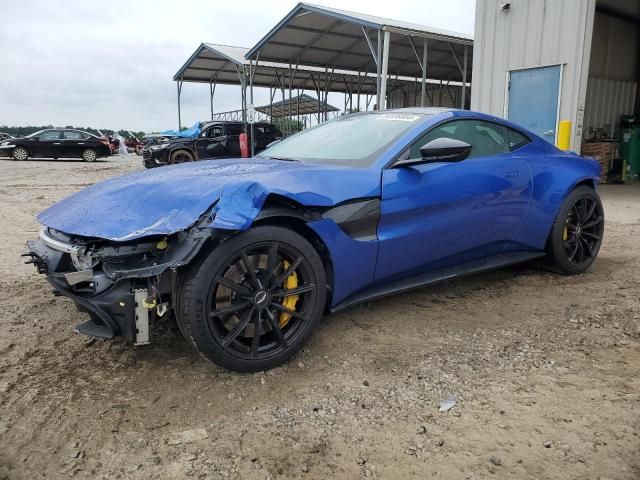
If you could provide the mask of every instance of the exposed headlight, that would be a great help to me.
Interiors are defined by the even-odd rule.
[[[0,146],[5,146],[10,144],[10,142],[9,141],[5,141],[1,143],[0,142]]]
[[[71,254],[71,259],[74,266],[78,271],[94,268],[100,260],[96,258],[89,255],[85,255],[79,254],[77,255]]]
[[[166,143],[164,144],[154,145],[150,146],[150,150],[160,150],[165,148],[170,144]]]

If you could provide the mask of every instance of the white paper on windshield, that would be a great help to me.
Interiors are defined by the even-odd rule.
[[[420,117],[417,115],[406,114],[396,113],[390,113],[384,114],[376,115],[376,120],[399,121],[408,122],[412,122],[418,119]]]

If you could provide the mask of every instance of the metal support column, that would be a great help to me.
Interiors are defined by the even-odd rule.
[[[467,45],[464,46],[463,70],[462,96],[460,108],[463,109],[465,108],[466,100],[467,76],[468,51]]]
[[[332,67],[330,74],[327,67],[325,70],[325,80],[324,101],[323,103],[324,107],[324,121],[328,120],[328,94],[330,90],[330,86],[334,75],[335,67]]]
[[[422,71],[421,97],[421,107],[425,107],[426,87],[427,68],[428,56],[428,42],[427,38],[424,38],[423,47]]]
[[[214,119],[214,111],[213,100],[217,83],[217,79],[214,78],[213,80],[209,82],[210,90],[210,100],[211,118],[212,122]]]
[[[380,75],[380,87],[379,94],[380,100],[379,109],[386,109],[386,93],[387,87],[388,65],[389,58],[390,38],[390,32],[385,30],[384,35],[382,58],[382,67]]]
[[[292,65],[289,61],[288,72],[288,107],[287,111],[288,115],[288,123],[287,121],[288,127],[289,135],[293,132],[291,131],[292,127],[291,109],[292,91]],[[284,104],[283,106],[283,112],[284,110]],[[284,114],[283,117],[284,120]]]
[[[250,60],[249,82],[250,98],[250,103],[253,107],[254,100],[253,91],[253,75],[255,71],[253,60]],[[250,145],[250,154],[252,159],[255,155],[254,134],[255,110],[254,113],[254,117],[250,125],[250,139],[249,137]],[[257,65],[257,58],[256,60],[256,67]]]
[[[245,133],[247,132],[246,111],[246,91],[247,87],[246,78],[246,71],[243,65],[241,70],[236,64],[235,67],[239,78],[241,89],[241,99],[242,121]]]
[[[178,110],[178,131],[182,130],[181,129],[181,94],[183,82],[181,78],[180,80],[177,81],[177,90]]]
[[[283,72],[281,87],[281,91],[282,101],[280,111],[281,124],[282,134],[283,132],[285,138],[288,137],[287,130],[285,122],[284,112],[285,112],[286,99],[285,92],[284,78],[284,74]]]
[[[297,89],[296,102],[296,128],[299,126],[300,122],[300,99],[301,93],[300,89]],[[303,94],[304,90],[302,90]]]
[[[362,85],[360,79],[361,73],[362,72],[358,71],[358,82],[357,101],[357,110],[359,113],[361,106],[361,89]]]
[[[382,31],[378,29],[377,36],[377,62],[376,60],[377,68],[376,95],[376,104],[375,109],[380,110],[381,98],[381,86],[382,64],[381,58],[382,56]]]

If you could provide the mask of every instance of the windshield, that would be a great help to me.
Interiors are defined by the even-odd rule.
[[[329,121],[296,134],[270,147],[258,156],[285,160],[295,160],[312,163],[361,167],[370,167],[375,161],[381,152],[395,140],[426,117],[425,115],[393,112],[381,112],[368,114],[353,114]]]

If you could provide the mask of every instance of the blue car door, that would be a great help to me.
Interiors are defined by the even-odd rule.
[[[466,119],[449,121],[434,127],[408,147],[402,158],[420,158],[420,147],[437,138],[446,137],[464,141],[472,146],[471,155],[463,161],[447,163],[443,162],[385,169],[382,173],[381,217],[378,228],[379,252],[375,277],[376,281],[425,272],[432,269],[440,268],[498,253],[510,247],[510,243],[520,227],[529,205],[531,193],[531,174],[525,158],[518,156],[517,149],[529,141],[524,135],[500,124],[477,120]]]

